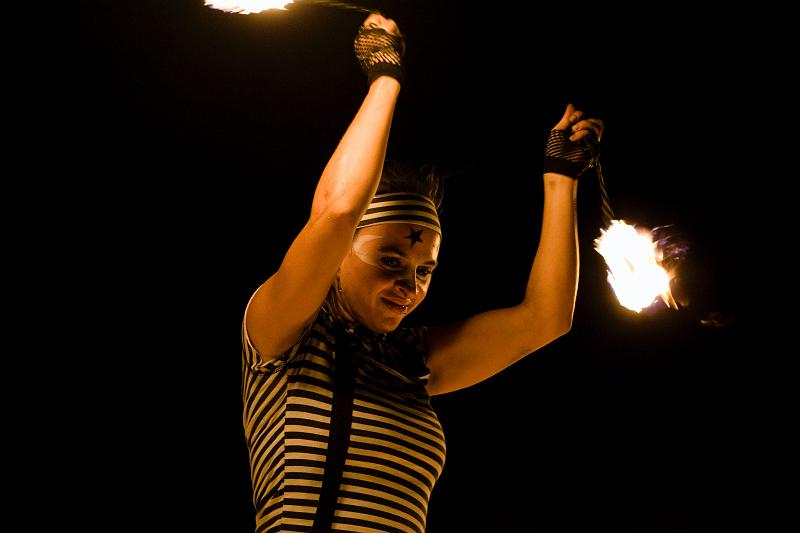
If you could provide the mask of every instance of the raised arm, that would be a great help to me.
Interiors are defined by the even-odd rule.
[[[248,336],[265,361],[278,356],[297,341],[304,328],[312,321],[336,276],[337,270],[351,245],[356,226],[374,195],[381,175],[393,116],[402,78],[384,60],[366,64],[362,56],[369,53],[373,42],[365,37],[376,33],[391,42],[398,52],[389,60],[397,63],[402,53],[402,40],[396,22],[373,12],[367,17],[356,39],[356,53],[370,80],[368,93],[323,171],[315,191],[309,219],[289,248],[278,270],[258,288],[247,309],[246,320]]]
[[[585,165],[586,154],[579,141],[590,136],[600,140],[604,124],[598,119],[582,119],[583,113],[570,105],[549,136],[545,157],[543,217],[539,242],[522,302],[516,306],[485,312],[448,326],[430,329],[428,363],[431,373],[428,388],[430,394],[441,394],[470,386],[488,378],[569,331],[572,323],[578,280],[578,248],[576,214],[577,178]],[[570,126],[576,132],[571,135]]]

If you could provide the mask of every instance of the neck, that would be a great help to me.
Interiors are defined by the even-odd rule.
[[[325,303],[329,311],[335,319],[347,326],[354,326],[359,323],[354,317],[354,315],[348,310],[345,298],[338,277],[330,289],[326,298]]]

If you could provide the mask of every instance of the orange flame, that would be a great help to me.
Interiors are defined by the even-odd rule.
[[[228,12],[242,14],[247,14],[258,13],[265,10],[274,9],[285,10],[287,6],[294,2],[283,0],[205,0],[205,5],[212,8]]]
[[[621,305],[638,313],[644,308],[649,306],[659,298],[668,306],[677,309],[677,305],[670,291],[670,283],[672,276],[662,265],[664,257],[663,251],[653,239],[651,232],[643,228],[638,229],[620,220],[612,220],[608,228],[601,231],[601,236],[594,240],[595,250],[603,256],[608,267],[608,279]]]

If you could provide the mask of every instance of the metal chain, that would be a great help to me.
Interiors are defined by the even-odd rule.
[[[375,9],[345,2],[326,0],[302,0],[297,3],[315,4],[335,8],[357,11],[365,13],[370,13],[377,10]]]
[[[599,157],[595,159],[594,165],[597,175],[600,189],[602,217],[603,227],[608,227],[613,219],[615,219],[614,213],[610,205],[605,181],[603,176],[602,169]]]

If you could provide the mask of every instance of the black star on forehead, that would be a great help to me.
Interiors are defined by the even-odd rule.
[[[423,242],[421,235],[423,231],[422,229],[416,230],[409,228],[409,235],[403,238],[410,239],[412,248],[418,242]]]

